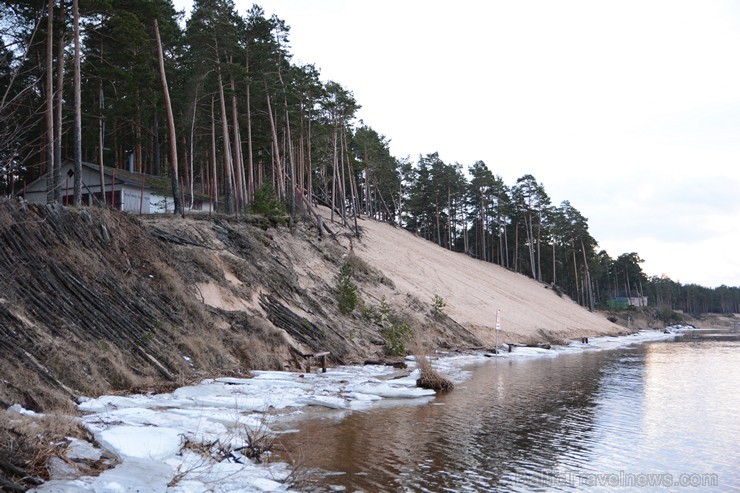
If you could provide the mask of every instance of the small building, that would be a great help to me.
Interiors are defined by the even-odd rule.
[[[607,300],[607,306],[611,309],[625,309],[631,306],[642,307],[648,306],[648,297],[644,296],[637,292],[632,292],[628,293],[625,291],[621,291],[614,293]]]
[[[92,206],[103,202],[113,208],[127,212],[145,214],[174,212],[174,200],[172,194],[171,177],[149,175],[105,166],[103,171],[105,185],[101,194],[99,165],[86,162],[82,162],[82,205]],[[74,163],[66,160],[61,166],[61,203],[65,205],[74,204]],[[48,173],[27,185],[20,195],[30,203],[47,203],[48,191]],[[184,210],[189,211],[211,211],[211,203],[207,197],[200,193],[194,193],[191,205],[189,192],[183,194]]]

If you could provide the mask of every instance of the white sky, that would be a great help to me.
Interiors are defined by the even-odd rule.
[[[400,159],[438,151],[445,162],[467,165],[481,159],[509,185],[528,172],[542,182],[555,205],[567,199],[588,219],[591,234],[612,257],[635,251],[644,259],[643,269],[648,276],[665,274],[675,281],[711,286],[740,286],[740,2],[704,0],[536,1],[338,0],[266,0],[259,3],[270,17],[274,12],[290,26],[293,63],[315,63],[324,81],[333,79],[355,94],[363,121],[391,140],[391,153]],[[253,2],[235,0],[240,13],[244,15]],[[177,8],[189,7],[189,0],[174,0]]]

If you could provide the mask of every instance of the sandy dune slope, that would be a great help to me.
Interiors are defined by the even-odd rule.
[[[424,303],[431,303],[436,293],[446,302],[445,313],[475,332],[484,342],[493,343],[496,311],[501,309],[502,339],[516,343],[538,335],[538,331],[544,330],[566,339],[573,339],[596,334],[617,334],[625,329],[608,321],[603,314],[589,312],[566,297],[560,297],[545,285],[496,265],[480,261],[459,253],[451,252],[402,229],[371,220],[359,222],[364,231],[362,241],[353,245],[355,253],[389,277],[401,293],[410,293]]]

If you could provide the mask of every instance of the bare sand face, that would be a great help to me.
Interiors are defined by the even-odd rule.
[[[400,296],[411,295],[430,305],[436,294],[446,302],[445,313],[472,331],[487,344],[493,344],[497,309],[501,311],[501,326],[500,341],[505,342],[521,342],[540,337],[540,331],[545,331],[564,339],[576,339],[585,336],[623,333],[625,329],[608,321],[603,314],[590,312],[566,297],[560,297],[545,285],[496,265],[474,259],[463,254],[451,252],[402,229],[388,224],[366,219],[359,222],[364,231],[361,241],[353,243],[354,253],[381,271],[394,282]]]

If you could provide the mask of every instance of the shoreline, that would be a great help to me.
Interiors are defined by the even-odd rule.
[[[369,365],[328,368],[326,373],[307,373],[268,371],[256,371],[247,379],[227,377],[210,379],[163,394],[107,396],[84,400],[77,408],[86,414],[78,418],[104,448],[98,455],[110,454],[121,462],[97,476],[50,480],[32,491],[43,493],[69,491],[84,492],[140,489],[138,491],[190,493],[201,491],[209,484],[219,484],[219,491],[237,491],[247,485],[255,491],[289,491],[290,465],[283,462],[258,464],[246,457],[251,442],[291,430],[271,431],[271,425],[281,429],[283,423],[299,426],[301,419],[327,411],[306,412],[310,406],[337,411],[338,420],[350,412],[365,411],[384,405],[426,404],[434,400],[436,392],[416,387],[417,371],[412,357],[406,357],[410,371],[399,378],[389,378],[398,370],[392,367]],[[641,331],[625,336],[601,336],[590,338],[587,344],[576,341],[549,349],[533,347],[517,347],[511,352],[458,354],[440,353],[431,359],[435,369],[456,383],[464,382],[471,374],[470,366],[500,359],[554,357],[588,351],[599,351],[672,338],[691,327],[682,325],[666,332],[655,330]]]

